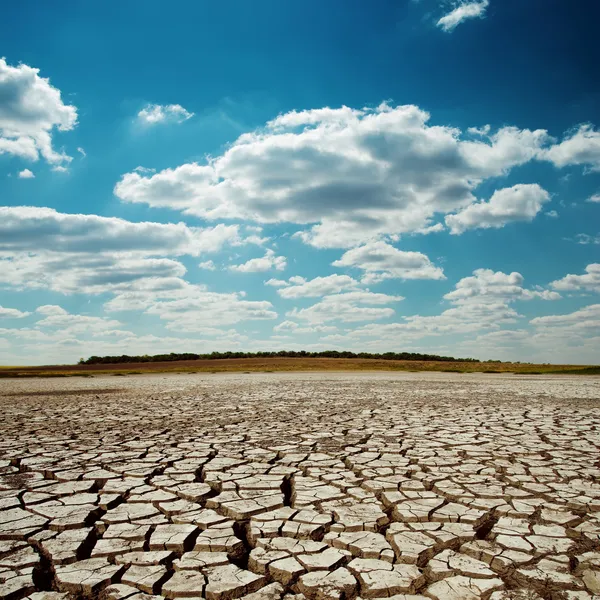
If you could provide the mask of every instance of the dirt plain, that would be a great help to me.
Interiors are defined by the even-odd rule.
[[[0,384],[0,598],[56,600],[76,597],[114,599],[185,598],[275,600],[315,600],[394,597],[398,600],[538,599],[567,600],[600,598],[600,377],[431,373],[327,373],[182,374],[52,379],[3,379]]]
[[[424,371],[447,372],[468,372],[534,374],[573,374],[600,375],[600,366],[588,365],[563,365],[497,362],[393,360],[378,359],[305,357],[258,357],[250,358],[209,359],[183,360],[159,362],[137,362],[109,364],[86,364],[0,367],[0,378],[52,376],[82,376],[102,374],[122,374],[173,373],[180,372],[184,373],[257,372],[285,372],[298,371],[305,372],[328,371],[394,371],[417,372]]]

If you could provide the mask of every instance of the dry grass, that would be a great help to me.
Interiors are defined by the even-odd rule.
[[[49,377],[90,376],[97,374],[128,375],[132,374],[178,372],[225,372],[326,371],[432,371],[468,373],[554,374],[600,375],[600,367],[596,366],[505,363],[445,362],[429,361],[402,361],[365,359],[306,358],[271,357],[259,358],[179,361],[147,363],[133,363],[109,365],[66,365],[31,367],[0,367],[0,378],[15,377]]]

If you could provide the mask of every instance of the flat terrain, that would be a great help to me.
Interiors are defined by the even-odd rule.
[[[84,378],[4,379],[0,385],[0,598],[51,600],[74,597],[113,599],[185,598],[275,600],[380,598],[394,596],[398,600],[538,599],[553,600],[599,598],[600,589],[600,377],[432,373],[331,373],[180,374]]]
[[[600,366],[535,364],[523,363],[420,361],[374,359],[265,357],[261,358],[206,359],[177,361],[106,364],[37,366],[29,367],[0,367],[0,377],[81,376],[92,374],[129,374],[175,372],[249,372],[332,371],[401,371],[412,372],[429,371],[452,372],[475,372],[496,373],[503,372],[533,374],[555,373],[592,374],[600,375]]]

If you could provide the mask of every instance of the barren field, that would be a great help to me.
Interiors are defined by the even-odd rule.
[[[54,379],[2,379],[0,386],[0,598],[55,600],[74,597],[141,600],[169,598],[280,600],[346,600],[395,596],[396,600],[466,600],[470,599],[571,600],[600,598],[600,377],[493,374],[413,373],[327,373],[182,374]]]
[[[417,372],[422,371],[504,373],[535,374],[553,373],[566,374],[600,375],[600,366],[539,364],[521,363],[398,360],[347,358],[315,358],[266,357],[260,358],[203,359],[157,362],[31,366],[21,367],[0,367],[0,378],[12,377],[83,376],[99,374],[116,374],[120,375],[150,373],[192,373],[249,372],[332,371],[394,371]]]

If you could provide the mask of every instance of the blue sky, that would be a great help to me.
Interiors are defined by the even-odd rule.
[[[68,363],[93,354],[156,353],[175,351],[318,349],[409,351],[539,362],[600,363],[600,84],[596,73],[600,55],[595,36],[600,7],[594,0],[465,0],[330,1],[293,4],[272,1],[83,3],[69,0],[56,4],[33,0],[6,5],[0,24],[0,196],[0,364]]]

